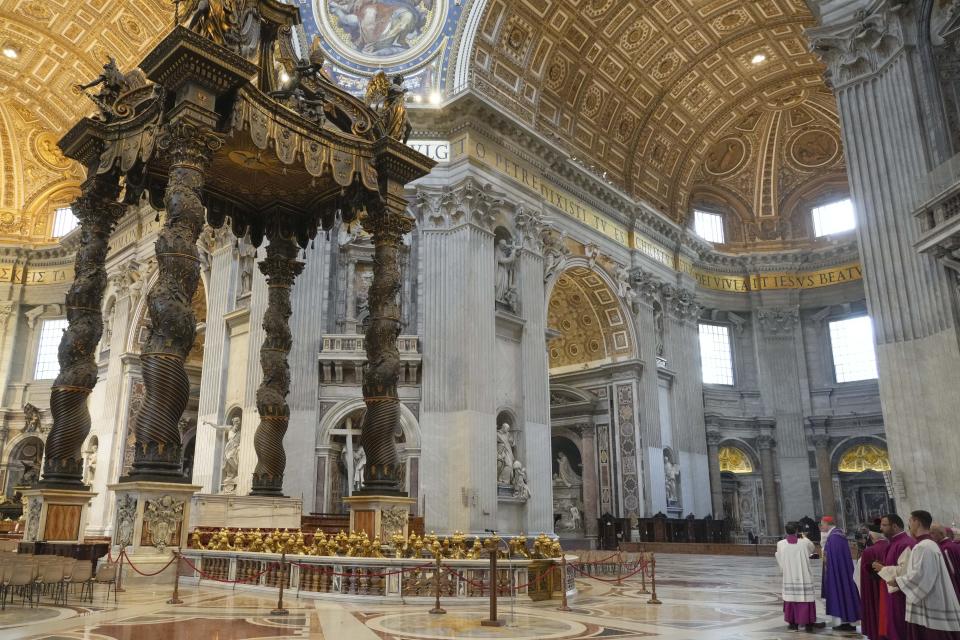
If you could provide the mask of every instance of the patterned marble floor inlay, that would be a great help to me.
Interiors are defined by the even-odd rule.
[[[21,607],[17,599],[0,614],[0,639],[57,640],[178,640],[182,639],[251,640],[305,639],[318,640],[439,640],[466,638],[509,640],[583,640],[589,638],[691,640],[805,640],[814,636],[787,630],[782,618],[779,573],[772,558],[666,555],[658,556],[658,596],[663,605],[651,605],[639,579],[624,580],[622,584],[583,578],[578,580],[578,595],[570,601],[571,612],[558,612],[559,601],[533,602],[524,598],[501,599],[499,617],[507,622],[504,627],[483,627],[479,622],[490,615],[486,602],[466,604],[444,602],[448,614],[436,616],[427,613],[432,603],[399,604],[298,599],[293,592],[287,598],[288,616],[270,616],[276,602],[276,594],[238,591],[205,585],[199,588],[181,588],[182,606],[167,605],[168,590],[154,586],[131,586],[119,596],[119,605],[105,599],[98,589],[93,605],[56,607],[45,598],[38,608]],[[845,635],[826,630],[817,636],[839,638]]]

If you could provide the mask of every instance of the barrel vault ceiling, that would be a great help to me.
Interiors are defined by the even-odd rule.
[[[77,195],[82,172],[76,164],[64,158],[56,146],[56,140],[80,117],[92,112],[92,103],[76,89],[75,85],[96,78],[108,56],[114,56],[122,66],[135,65],[173,23],[173,4],[166,0],[0,0],[0,86],[0,240],[39,244],[50,241],[53,210],[68,203]]]
[[[815,21],[803,0],[488,0],[474,44],[472,82],[476,89],[509,109],[514,115],[562,145],[585,166],[674,219],[683,222],[694,204],[728,212],[727,234],[732,247],[780,246],[810,241],[809,216],[794,215],[821,199],[844,194],[847,188],[835,101],[822,80],[823,66],[809,50],[803,31]]]

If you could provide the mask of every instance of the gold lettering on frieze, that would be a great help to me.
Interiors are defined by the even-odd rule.
[[[734,275],[710,273],[695,269],[688,263],[681,261],[681,270],[693,276],[701,287],[717,291],[744,293],[754,291],[796,289],[800,290],[818,288],[862,280],[863,276],[861,265],[856,262],[811,272],[783,272],[751,275],[747,277]]]

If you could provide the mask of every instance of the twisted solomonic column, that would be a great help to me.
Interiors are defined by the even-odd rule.
[[[182,448],[178,423],[188,403],[190,384],[184,365],[195,338],[196,318],[191,305],[200,277],[200,263],[196,243],[203,227],[205,210],[201,199],[205,170],[222,143],[212,132],[182,120],[166,125],[158,140],[158,147],[170,160],[169,177],[164,197],[166,218],[155,245],[159,272],[157,281],[148,294],[147,305],[152,327],[141,356],[145,396],[134,423],[136,443],[133,467],[126,481],[142,480],[187,482],[182,472]]]
[[[283,481],[286,459],[283,443],[289,420],[289,407],[286,400],[290,386],[290,375],[288,357],[292,344],[292,336],[289,324],[291,313],[291,289],[297,276],[303,271],[304,264],[296,259],[298,248],[294,240],[278,233],[268,236],[269,243],[266,249],[266,258],[259,264],[259,268],[266,278],[268,286],[268,304],[263,317],[264,342],[259,353],[263,376],[256,398],[260,421],[254,439],[254,446],[258,459],[253,477],[251,495],[270,496],[282,496]]]
[[[400,405],[397,388],[401,364],[397,342],[400,331],[400,312],[398,297],[402,285],[399,252],[405,235],[413,229],[414,220],[402,211],[385,206],[370,210],[362,220],[363,228],[371,234],[375,248],[373,280],[369,292],[370,323],[365,338],[368,364],[364,374],[363,389],[366,411],[360,438],[366,457],[363,489],[359,492],[374,495],[399,494],[398,481],[399,461],[394,434],[399,421]]]
[[[81,240],[75,258],[75,278],[66,296],[66,310],[68,325],[61,339],[58,357],[61,370],[52,387],[50,405],[54,423],[47,439],[42,485],[46,487],[83,490],[87,488],[82,481],[83,459],[81,449],[92,425],[87,400],[96,383],[98,371],[94,352],[103,332],[102,303],[106,280],[105,262],[110,233],[127,208],[116,201],[120,190],[116,174],[92,175],[84,184],[81,195],[71,206],[79,220]]]

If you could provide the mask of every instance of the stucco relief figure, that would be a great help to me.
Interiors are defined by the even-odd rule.
[[[630,283],[630,273],[628,267],[619,267],[616,272],[617,295],[623,299],[629,299],[632,295],[632,287]]]
[[[125,494],[118,498],[117,515],[117,527],[115,535],[115,543],[123,547],[132,545],[137,506],[137,500],[133,495]]]
[[[674,463],[669,452],[664,450],[664,470],[667,500],[668,505],[675,506],[680,504],[680,480],[681,470],[679,464]]]
[[[359,488],[363,486],[364,476],[364,470],[366,462],[366,455],[362,446],[358,446],[353,453],[353,485],[355,488]]]
[[[582,484],[581,476],[574,470],[568,458],[564,452],[560,451],[557,456],[558,471],[554,479],[555,483],[561,484],[566,487],[570,487]]]
[[[239,295],[243,296],[250,293],[252,289],[252,282],[255,258],[257,249],[244,240],[241,245],[239,262],[240,264],[240,291]]]
[[[97,466],[98,442],[94,439],[89,446],[89,448],[85,456],[85,461],[83,482],[88,485],[92,485],[95,478]]]
[[[234,416],[231,421],[231,427],[228,433],[223,455],[223,469],[221,487],[221,493],[228,494],[235,494],[237,489],[239,470],[239,454],[241,437],[241,418]]]
[[[514,468],[514,464],[516,461],[513,436],[510,431],[510,425],[505,422],[499,427],[497,434],[497,476],[498,484],[505,485],[512,485]]]
[[[500,239],[497,244],[496,261],[495,300],[511,309],[516,309],[518,298],[516,286],[516,265],[518,254],[516,247],[510,244],[504,239]]]
[[[25,424],[24,422],[23,433],[36,433],[42,431],[42,427],[40,409],[29,403],[23,406]]]
[[[359,0],[327,0],[327,10],[338,26],[349,39],[349,43],[359,53],[381,56],[389,56],[399,54],[410,49],[411,45],[422,35],[434,6],[434,0],[385,0],[381,1]]]
[[[663,356],[665,351],[664,334],[664,314],[662,306],[658,303],[654,305],[653,311],[656,339],[656,350],[657,356]]]

